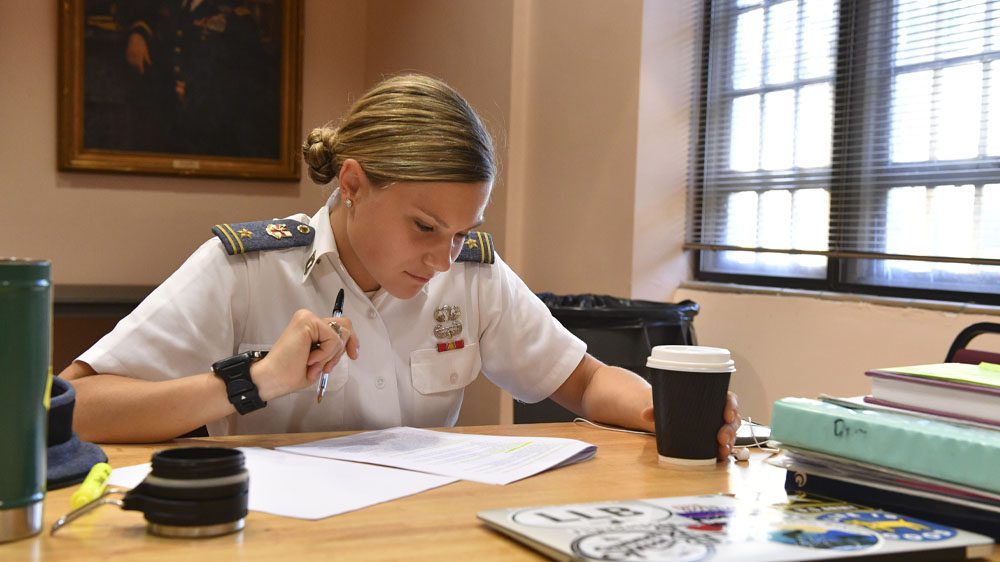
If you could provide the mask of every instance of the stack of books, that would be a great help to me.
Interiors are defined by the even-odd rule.
[[[784,452],[770,462],[788,470],[785,488],[884,509],[981,533],[1000,540],[1000,366],[983,363],[979,365],[949,363],[874,370],[867,373],[873,383],[871,396],[848,398],[822,397],[818,400],[787,397],[774,403],[771,438],[779,442]]]

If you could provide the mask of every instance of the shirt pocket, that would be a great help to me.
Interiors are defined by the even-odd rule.
[[[478,343],[471,343],[462,348],[441,352],[434,349],[422,349],[411,352],[410,357],[411,379],[414,389],[423,395],[442,393],[461,389],[473,382],[481,370],[482,363],[478,348]]]
[[[339,392],[346,384],[349,378],[348,368],[350,361],[349,357],[345,353],[331,371],[329,375],[326,394]],[[316,392],[315,385],[308,388]]]

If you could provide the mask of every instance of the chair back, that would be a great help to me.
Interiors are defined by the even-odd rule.
[[[982,322],[970,326],[961,331],[953,342],[945,358],[945,362],[953,362],[977,364],[983,362],[1000,364],[1000,352],[971,349],[967,348],[972,339],[982,334],[989,333],[1000,334],[1000,323]]]

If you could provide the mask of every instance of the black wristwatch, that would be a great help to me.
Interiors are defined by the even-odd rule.
[[[213,372],[225,382],[229,401],[233,404],[239,414],[244,415],[264,407],[268,404],[260,398],[258,390],[251,378],[250,371],[251,364],[267,355],[267,351],[249,351],[218,361],[212,365]]]

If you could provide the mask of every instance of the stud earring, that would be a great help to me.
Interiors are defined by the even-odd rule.
[[[348,199],[346,199],[344,203],[347,208],[352,208],[353,204],[352,200]]]

